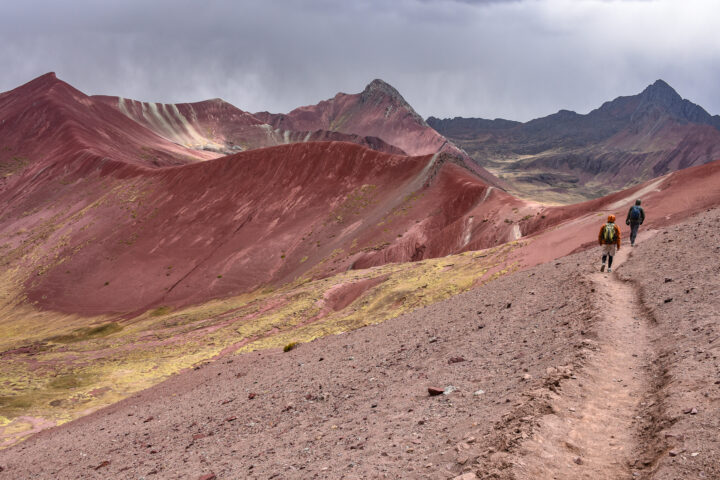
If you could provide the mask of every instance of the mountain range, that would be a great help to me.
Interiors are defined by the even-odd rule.
[[[598,197],[676,170],[710,162],[720,157],[720,115],[711,116],[701,107],[683,98],[663,80],[657,80],[639,94],[617,98],[584,115],[567,110],[523,123],[499,119],[493,120],[457,117],[443,120],[431,117],[427,121],[430,126],[467,151],[473,159],[499,176],[509,185],[510,191],[526,198],[564,203]]]
[[[426,342],[445,365],[472,364],[443,344],[446,333],[461,348],[492,321],[490,340],[502,337],[504,343],[492,347],[496,380],[525,393],[530,384],[515,364],[527,351],[514,340],[543,331],[533,346],[549,349],[524,368],[544,376],[556,350],[569,359],[578,349],[562,337],[571,323],[576,341],[592,328],[585,296],[615,285],[586,275],[599,227],[613,213],[627,236],[622,215],[640,197],[648,215],[642,232],[660,237],[688,218],[720,205],[720,157],[716,150],[719,120],[681,97],[659,80],[639,95],[619,98],[585,115],[565,111],[526,123],[483,119],[423,120],[393,87],[378,79],[356,94],[339,93],[330,99],[283,114],[246,112],[220,99],[178,104],[149,103],[113,96],[89,96],[49,73],[0,95],[0,358],[0,447],[11,446],[40,431],[106,407],[126,409],[122,400],[150,387],[169,389],[161,398],[170,403],[188,385],[201,381],[191,374],[209,362],[241,362],[252,370],[257,349],[284,355],[303,343],[302,360],[267,374],[266,381],[277,385],[281,375],[310,361],[352,362],[353,341],[364,344],[363,377],[347,377],[347,382],[373,382],[383,374],[364,375],[388,360],[403,370],[407,355],[424,355]],[[262,424],[297,407],[278,404],[266,384],[223,368],[203,385],[241,386],[243,399],[265,398]],[[354,390],[341,385],[323,390],[299,375],[304,401],[323,406],[329,390],[339,403],[334,412],[361,411],[342,403]],[[373,326],[403,315],[402,322],[429,322],[391,328],[381,361],[372,347]],[[318,338],[336,334],[332,356],[326,355]],[[102,475],[110,460],[97,459],[97,464],[78,467]],[[424,369],[406,368],[415,383],[428,380]],[[162,438],[172,438],[179,426],[162,423]],[[183,434],[196,435],[196,423],[181,419]],[[539,202],[540,197],[564,204],[575,197],[584,201],[563,206]],[[503,395],[493,392],[493,405],[511,406]],[[21,445],[8,450],[17,471]],[[155,414],[143,418],[141,428],[155,427]],[[402,402],[403,409],[397,419],[417,408]],[[240,417],[236,414],[223,421],[222,431]],[[469,304],[458,295],[465,292],[478,298]],[[675,296],[692,290],[677,282]],[[425,419],[418,411],[412,415],[412,426]],[[578,296],[566,311],[568,291]],[[655,249],[676,247],[657,239]],[[234,392],[221,405],[230,405],[240,394]],[[127,468],[112,461],[113,475]],[[486,348],[473,340],[475,356]],[[185,455],[175,444],[172,459]],[[514,332],[504,331],[507,317]],[[112,436],[126,428],[115,425]]]

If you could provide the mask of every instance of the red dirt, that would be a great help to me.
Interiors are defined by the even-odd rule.
[[[409,155],[423,155],[441,152],[453,155],[463,159],[468,167],[486,183],[496,186],[502,186],[502,181],[478,165],[463,151],[458,148],[426,123],[404,99],[396,89],[381,80],[376,79],[366,86],[365,90],[358,94],[339,93],[331,99],[319,102],[318,104],[300,107],[286,114],[256,113],[257,118],[277,128],[296,131],[328,130],[380,138],[389,144],[397,146]]]
[[[716,280],[718,269],[717,241],[720,210],[715,209],[652,236],[642,230],[637,249],[622,248],[614,274],[600,274],[597,248],[506,277],[446,301],[376,325],[299,346],[290,352],[262,351],[223,359],[180,375],[124,401],[59,428],[51,429],[0,453],[1,478],[136,478],[154,473],[161,478],[194,478],[212,472],[219,478],[452,478],[466,471],[482,478],[716,478],[720,475],[718,430],[720,365],[715,350],[718,339]],[[537,444],[553,454],[556,460],[536,469],[542,460]],[[448,395],[428,396],[428,387],[447,389]],[[619,400],[598,410],[594,401]],[[610,443],[591,446],[604,435]]]
[[[350,283],[340,284],[328,290],[325,295],[324,302],[324,306],[334,311],[340,311],[352,303],[370,289],[384,282],[389,277],[385,276],[378,276],[380,277],[371,278]]]
[[[88,96],[56,78],[55,73],[48,73],[13,90],[0,94],[0,116],[4,119],[0,131],[0,164],[11,161],[13,157],[25,158],[32,165],[67,161],[68,157],[75,159],[88,158],[108,158],[126,163],[153,167],[184,164],[217,156],[180,147],[158,136],[103,104],[95,102]]]
[[[643,369],[632,389],[647,405],[633,431],[621,417],[585,416],[590,432],[602,423],[613,424],[625,443],[622,471],[667,478],[699,472],[717,475],[717,465],[704,451],[717,457],[717,395],[707,380],[715,367],[717,210],[691,220],[680,229],[648,239],[647,229],[670,226],[720,202],[720,162],[683,170],[601,199],[571,206],[549,208],[513,197],[481,180],[460,160],[444,153],[421,156],[390,155],[345,142],[308,142],[251,151],[199,163],[163,168],[137,156],[146,140],[162,161],[196,162],[197,158],[172,156],[190,150],[173,144],[49,75],[0,96],[0,109],[19,130],[6,128],[0,134],[11,146],[1,163],[15,169],[0,182],[0,228],[1,268],[27,273],[24,294],[39,307],[84,314],[137,312],[160,305],[185,305],[293,280],[300,276],[320,277],[347,269],[441,256],[525,238],[529,244],[514,250],[509,260],[525,270],[440,304],[373,327],[304,345],[288,354],[262,352],[222,360],[196,372],[190,372],[72,424],[40,434],[20,446],[0,452],[0,475],[31,475],[38,478],[112,476],[132,478],[160,471],[169,478],[214,472],[221,476],[364,477],[386,473],[392,477],[452,476],[468,470],[509,479],[511,465],[542,438],[561,438],[573,416],[544,417],[569,399],[591,398],[612,386],[598,380],[604,363],[646,362],[613,371],[628,383]],[[648,220],[641,230],[641,244],[617,272],[632,272],[640,294],[596,273],[597,252],[587,252],[533,267],[594,245],[597,228],[609,212],[621,219],[636,197],[642,197]],[[644,323],[616,323],[605,314],[600,293],[625,300],[620,309],[641,313]],[[353,284],[328,296],[328,308],[338,308],[374,286]],[[626,330],[644,337],[637,361],[619,354],[628,350]],[[586,456],[584,475],[593,477],[608,459]],[[549,395],[581,368],[578,382],[559,399]],[[427,387],[444,388],[451,384],[460,390],[427,402]],[[27,163],[11,159],[24,148],[29,148]],[[22,128],[39,138],[31,149]],[[634,412],[644,405],[631,402],[622,404]],[[657,281],[671,271],[669,285]],[[574,443],[570,451],[592,448]],[[664,456],[675,445],[673,461]]]
[[[225,154],[231,154],[247,150],[291,143],[315,141],[343,141],[355,143],[382,152],[394,154],[405,154],[401,149],[389,144],[378,138],[318,129],[298,131],[275,129],[250,114],[220,99],[215,99],[194,103],[168,104],[150,103],[109,96],[93,96],[93,100],[103,103],[116,109],[131,119],[170,141],[193,149],[214,151]]]
[[[568,207],[547,208],[515,198],[482,182],[459,161],[446,155],[411,157],[387,155],[347,143],[308,143],[248,151],[208,162],[163,169],[148,169],[91,155],[58,157],[52,162],[39,161],[11,177],[0,196],[10,207],[3,213],[0,237],[11,249],[4,266],[20,265],[31,275],[25,286],[30,299],[43,308],[82,313],[130,313],[162,305],[178,306],[245,292],[266,284],[279,284],[306,274],[316,278],[347,269],[428,258],[494,246],[528,235],[535,240],[513,258],[526,267],[568,254],[586,243],[584,232],[595,228],[597,212],[609,211],[621,217],[640,191],[649,210],[648,225],[662,225],[718,202],[719,163],[678,172],[658,181],[600,199]],[[26,255],[35,250],[35,261]]]

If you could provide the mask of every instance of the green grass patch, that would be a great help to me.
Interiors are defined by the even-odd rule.
[[[163,316],[169,314],[172,310],[172,308],[168,306],[161,306],[149,312],[151,317],[156,317]]]
[[[107,336],[120,331],[124,328],[116,322],[111,322],[106,324],[95,327],[86,327],[77,329],[68,334],[60,335],[49,338],[46,340],[57,343],[73,343],[95,338]]]

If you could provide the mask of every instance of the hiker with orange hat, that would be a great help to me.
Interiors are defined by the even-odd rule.
[[[621,235],[620,230],[615,223],[615,215],[610,214],[607,223],[602,226],[599,233],[598,241],[602,248],[602,265],[600,270],[602,273],[605,269],[605,263],[607,258],[608,273],[612,272],[611,268],[616,250],[620,250],[621,240]]]

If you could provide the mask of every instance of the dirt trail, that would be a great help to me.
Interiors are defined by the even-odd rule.
[[[595,289],[594,303],[600,315],[596,329],[597,339],[583,341],[588,357],[583,368],[565,382],[551,401],[553,413],[542,417],[533,436],[523,444],[516,466],[516,479],[611,479],[638,478],[642,474],[632,468],[641,454],[639,435],[642,419],[639,412],[649,399],[651,388],[650,374],[646,367],[653,357],[650,345],[649,332],[650,327],[644,315],[640,301],[632,285],[622,282],[613,274],[597,272],[589,275]],[[613,267],[617,267],[625,261],[631,249],[626,246],[617,253]]]

